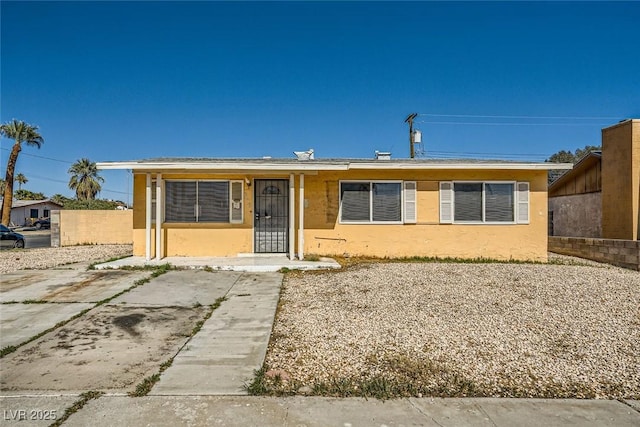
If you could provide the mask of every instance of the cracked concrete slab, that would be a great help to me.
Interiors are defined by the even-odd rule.
[[[4,358],[0,367],[0,389],[7,394],[53,391],[78,392],[93,390],[125,392],[131,391],[146,377],[157,373],[160,365],[175,355],[190,336],[193,326],[204,317],[206,308],[172,307],[135,307],[101,306],[74,320],[62,327],[22,347]]]
[[[522,426],[526,427],[579,425],[583,427],[599,427],[605,425],[613,425],[621,427],[636,427],[640,421],[640,415],[621,402],[609,400],[541,399],[514,399],[436,398],[380,400],[357,398],[291,397],[219,396],[148,396],[134,399],[123,397],[104,397],[89,402],[82,411],[71,416],[66,425],[72,426],[143,425],[198,425],[265,426],[299,425],[310,426],[356,426],[367,425],[406,426],[414,425],[427,426],[478,426],[489,425],[493,427]]]
[[[63,270],[27,270],[2,275],[0,282],[0,302],[46,301],[51,302],[97,302],[114,295],[130,287],[138,280],[150,276],[149,271],[123,271],[115,270],[93,271]]]
[[[25,304],[18,303],[14,304],[3,304],[0,309],[0,347],[15,346],[22,343],[54,326],[60,322],[71,318],[81,312],[94,306],[94,303],[61,303]]]
[[[246,394],[243,386],[253,378],[254,371],[260,368],[264,361],[279,297],[283,276],[278,273],[244,273],[236,282],[228,293],[227,298],[205,323],[197,335],[196,334],[175,358],[172,365],[161,376],[160,380],[151,391],[149,395],[237,395]]]
[[[111,301],[110,304],[121,304],[151,306],[180,306],[211,305],[219,298],[225,295],[242,274],[235,272],[209,272],[202,270],[186,270],[184,271],[170,271],[156,278],[143,286],[126,293]]]
[[[2,408],[1,419],[1,425],[6,426],[31,427],[48,426],[62,417],[65,412],[66,408],[70,407],[79,397],[71,394],[62,396],[0,396],[0,407]]]
[[[508,426],[512,425],[525,426],[529,425],[560,426],[570,425],[591,426],[611,425],[622,426],[631,426],[640,422],[640,414],[632,412],[629,407],[620,402],[612,400],[554,399],[512,399],[478,398],[418,399],[411,398],[410,401],[422,412],[440,425]]]

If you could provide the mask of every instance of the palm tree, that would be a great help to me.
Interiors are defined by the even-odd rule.
[[[0,194],[4,194],[4,193],[6,186],[6,181],[4,179],[0,178]]]
[[[68,171],[68,173],[72,174],[68,185],[70,189],[75,190],[77,199],[80,200],[93,200],[97,194],[101,191],[101,187],[100,183],[104,182],[104,179],[98,175],[98,171],[95,163],[86,158],[82,158],[73,164]]]
[[[9,224],[13,199],[13,189],[15,168],[20,150],[21,152],[23,142],[30,146],[34,146],[40,148],[44,141],[43,137],[38,133],[38,126],[34,126],[19,120],[14,119],[4,124],[0,125],[0,135],[15,141],[7,163],[4,194],[2,207],[0,210],[0,223],[6,226]]]
[[[25,184],[29,181],[28,180],[24,174],[20,173],[18,173],[15,178],[15,181],[17,181],[19,186],[19,190],[22,190],[21,186],[24,184]]]

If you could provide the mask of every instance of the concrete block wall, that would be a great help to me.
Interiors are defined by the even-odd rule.
[[[88,244],[133,244],[133,210],[61,210],[52,213],[52,247],[56,243],[60,246],[70,246]],[[53,225],[53,217],[58,215],[57,224]]]
[[[548,249],[551,252],[579,257],[606,263],[640,271],[640,241],[615,239],[565,237],[549,236]]]

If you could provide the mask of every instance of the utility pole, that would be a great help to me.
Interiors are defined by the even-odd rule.
[[[409,131],[410,153],[410,158],[414,158],[415,156],[414,140],[413,125],[413,120],[417,117],[418,113],[412,113],[405,119],[405,123],[409,123]]]

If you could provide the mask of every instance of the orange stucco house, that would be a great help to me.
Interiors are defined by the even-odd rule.
[[[305,254],[392,257],[416,256],[537,260],[547,260],[547,170],[562,168],[569,169],[572,165],[474,160],[392,159],[384,155],[371,159],[316,159],[308,155],[289,159],[259,158],[255,159],[167,158],[133,161],[97,163],[100,169],[131,169],[134,176],[134,201],[133,224],[134,255],[160,259],[166,256],[232,256],[249,253],[285,253],[291,258],[304,259]]]

